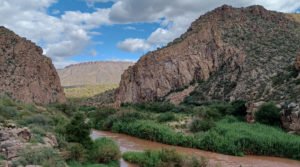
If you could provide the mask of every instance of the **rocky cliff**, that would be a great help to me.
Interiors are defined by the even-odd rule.
[[[41,48],[37,46],[32,42],[20,37],[11,31],[4,27],[0,27],[0,94],[4,94],[16,100],[28,103],[41,103],[43,104],[55,102],[65,102],[65,98],[62,87],[61,87],[59,78],[55,69],[50,59],[42,55],[43,52]]]
[[[104,61],[99,61],[95,62],[81,63],[69,66],[63,69],[59,69],[58,71],[59,77],[60,77],[62,86],[71,86],[86,85],[107,84],[119,84],[121,78],[121,74],[130,66],[134,64],[133,62],[124,62]]]
[[[300,25],[293,19],[285,14],[266,10],[260,6],[253,6],[246,8],[235,8],[225,5],[202,16],[191,24],[190,28],[180,37],[176,39],[165,47],[146,54],[133,66],[128,69],[122,74],[120,86],[115,93],[115,99],[117,103],[128,102],[154,101],[164,99],[165,96],[179,89],[188,87],[191,83],[198,82],[198,86],[191,94],[190,100],[197,102],[216,100],[229,101],[238,99],[254,101],[263,98],[266,100],[295,100],[299,99],[300,91],[299,85],[295,84],[295,74],[298,74],[297,70],[294,65],[297,53],[300,51]]]

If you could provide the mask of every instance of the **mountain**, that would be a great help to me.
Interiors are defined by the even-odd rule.
[[[65,96],[62,89],[58,75],[52,63],[51,59],[46,57],[42,55],[43,52],[41,48],[37,46],[32,42],[20,37],[13,32],[2,26],[0,28],[0,94],[4,94],[16,100],[27,103],[39,103],[44,104],[56,102],[60,102],[61,103],[66,101]]]
[[[121,78],[121,74],[130,66],[134,64],[133,62],[109,61],[96,61],[98,62],[93,62],[81,63],[73,65],[67,66],[66,68],[58,70],[58,73],[61,80],[62,86],[66,87],[69,86],[89,85],[106,84],[119,84]]]
[[[128,68],[122,75],[120,85],[116,91],[114,97],[117,104],[127,102],[136,103],[144,101],[154,101],[163,100],[172,93],[184,90],[195,83],[199,83],[185,100],[187,102],[198,103],[217,100],[224,101],[232,101],[238,99],[248,101],[278,101],[278,103],[284,103],[295,102],[299,104],[300,96],[299,71],[295,66],[296,58],[300,51],[300,25],[297,21],[297,16],[267,10],[260,6],[252,6],[245,8],[235,8],[225,5],[202,16],[193,22],[187,31],[168,45],[155,51],[150,52],[140,58],[136,64]]]

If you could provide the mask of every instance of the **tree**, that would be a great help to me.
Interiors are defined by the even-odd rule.
[[[85,123],[85,116],[83,113],[79,112],[76,112],[72,118],[70,123],[66,125],[66,138],[68,142],[75,142],[80,143],[87,148],[90,148],[92,145],[92,141],[90,137],[91,129],[91,125],[90,125],[87,123]]]

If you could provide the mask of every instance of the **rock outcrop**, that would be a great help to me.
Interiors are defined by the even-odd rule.
[[[20,37],[11,31],[4,27],[0,27],[0,94],[5,94],[12,98],[19,101],[27,103],[38,103],[43,104],[57,102],[61,103],[66,101],[60,82],[58,75],[52,63],[51,59],[46,57],[42,55],[43,53],[42,49],[30,41]]]
[[[121,78],[121,74],[130,66],[134,64],[133,62],[110,61],[109,61],[97,61],[95,62],[81,63],[73,65],[68,66],[63,69],[59,69],[57,70],[61,81],[62,86],[66,87],[69,86],[91,85],[106,84],[119,84]]]
[[[5,156],[7,161],[5,163],[6,166],[11,166],[13,160],[15,160],[19,158],[22,151],[31,148],[29,149],[34,149],[38,150],[42,148],[57,147],[58,145],[56,138],[51,134],[47,134],[44,138],[43,136],[44,144],[40,143],[36,144],[31,143],[30,140],[32,136],[32,134],[29,128],[25,127],[24,128],[8,127],[0,126],[0,154]],[[0,162],[0,166],[2,165]]]
[[[125,102],[130,102],[135,103],[143,101],[152,101],[161,100],[164,96],[177,89],[187,87],[193,82],[200,81],[198,87],[192,92],[194,101],[208,101],[213,100],[232,101],[237,99],[255,101],[262,98],[266,101],[273,100],[285,100],[292,97],[297,98],[300,94],[293,95],[292,90],[288,93],[283,89],[285,84],[293,81],[290,76],[291,65],[295,61],[297,52],[300,52],[300,24],[288,18],[285,14],[266,10],[260,6],[253,6],[246,8],[235,8],[225,5],[202,16],[191,24],[190,28],[180,38],[176,39],[167,46],[142,56],[135,65],[130,67],[122,74],[120,86],[115,92],[115,100],[117,104]],[[286,76],[282,79],[278,79],[282,76]],[[295,90],[299,87],[293,87]]]

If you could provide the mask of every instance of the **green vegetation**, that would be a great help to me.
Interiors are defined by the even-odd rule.
[[[121,108],[117,109],[104,108],[88,113],[92,124],[95,128],[108,130],[113,132],[126,134],[140,138],[172,145],[197,148],[228,154],[241,156],[247,154],[275,156],[285,157],[299,159],[299,151],[300,137],[292,134],[289,134],[279,129],[278,124],[280,121],[277,117],[279,113],[272,103],[267,103],[261,106],[258,112],[258,115],[262,114],[262,120],[258,119],[262,123],[268,123],[268,125],[263,125],[258,123],[254,124],[248,124],[244,122],[244,117],[246,113],[245,101],[235,101],[230,103],[218,102],[203,103],[201,106],[183,105],[175,105],[168,103],[142,103],[134,105],[132,104],[123,104]]]
[[[132,163],[137,164],[142,167],[165,167],[169,166],[184,167],[188,166],[189,167],[204,167],[208,166],[208,161],[203,157],[200,161],[195,158],[190,158],[185,156],[178,153],[174,150],[164,149],[160,150],[147,150],[144,152],[127,152],[123,154],[123,158],[127,161]]]
[[[213,128],[204,134],[201,140],[200,144],[200,148],[216,152],[233,155],[243,155],[247,154],[260,155],[266,155],[273,156],[286,157],[300,160],[300,141],[298,136],[284,132],[280,129],[273,127],[256,123],[257,124],[248,124],[243,122],[239,122],[236,118],[230,117],[232,118],[227,118],[218,122],[215,128]]]
[[[87,98],[92,97],[96,95],[104,92],[108,90],[114,89],[118,87],[118,84],[109,84],[105,85],[89,85],[83,86],[69,87],[65,87],[64,90],[65,93],[67,98],[73,99],[74,98]]]
[[[211,119],[207,120],[205,120],[195,119],[192,123],[190,129],[193,132],[207,131],[215,126],[215,124]]]
[[[255,112],[256,121],[260,123],[269,125],[274,126],[279,126],[280,124],[280,111],[276,106],[274,103],[266,103],[261,105],[256,113]]]
[[[65,167],[65,162],[63,158],[61,157],[57,151],[51,148],[42,148],[38,150],[34,149],[24,149],[21,153],[20,159],[17,160],[13,162],[14,166],[23,165],[41,165],[44,167]]]
[[[116,142],[108,138],[104,137],[102,138],[96,139],[93,145],[92,153],[93,157],[94,160],[99,163],[108,163],[112,161],[117,161],[120,159],[121,155],[121,153],[119,147],[116,143]]]
[[[104,145],[99,142],[98,140],[94,143],[89,136],[91,131],[91,125],[85,122],[86,114],[82,112],[92,112],[96,108],[84,107],[80,108],[74,105],[68,104],[54,104],[38,106],[31,104],[24,104],[13,101],[6,97],[0,97],[0,120],[1,126],[12,127],[30,127],[32,135],[29,142],[30,142],[20,154],[21,155],[19,159],[13,161],[14,166],[23,165],[41,165],[47,167],[65,167],[67,162],[71,166],[107,167],[118,167],[119,163],[117,158],[112,159],[112,161],[107,162],[107,160],[113,157],[120,157],[119,149],[113,141],[107,139]],[[45,143],[43,138],[49,134],[55,135],[59,145],[58,147],[48,148],[41,145],[41,148],[36,146]],[[104,159],[101,163],[99,165],[100,159]],[[96,149],[93,151],[87,151],[92,149]]]
[[[158,122],[165,122],[172,121],[176,121],[176,117],[174,113],[170,112],[168,112],[160,114],[157,118]]]
[[[87,148],[90,148],[92,144],[92,141],[89,135],[90,135],[91,131],[91,127],[89,124],[85,123],[85,116],[83,113],[77,112],[72,118],[69,124],[66,125],[66,129],[65,133],[67,141],[72,142],[76,142],[81,144]]]

